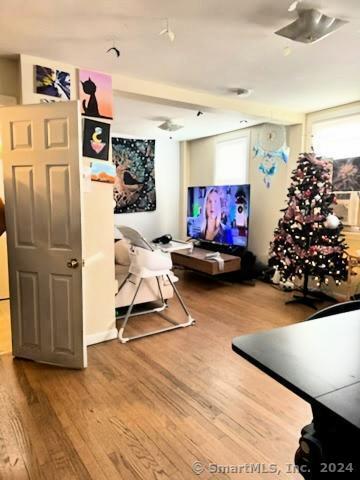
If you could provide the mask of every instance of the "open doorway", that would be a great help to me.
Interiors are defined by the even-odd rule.
[[[11,353],[12,349],[11,338],[11,333],[10,310],[9,299],[5,300],[1,299],[0,304],[0,355],[8,353]]]
[[[4,203],[4,189],[3,164],[1,156],[2,149],[1,132],[0,135],[0,355],[6,353],[10,353],[12,349],[11,346],[11,330],[10,313],[9,290],[8,269],[7,256],[6,233],[5,228]]]
[[[0,236],[0,355],[7,353],[11,353],[12,350],[11,337],[10,304],[9,297],[8,263],[6,237],[6,232],[2,232],[3,229],[0,226],[0,233],[3,233]],[[3,214],[4,190],[3,163],[2,158],[2,146],[1,131],[0,133],[0,216]],[[6,104],[14,104],[16,99],[9,99],[9,102],[1,102],[0,107]]]

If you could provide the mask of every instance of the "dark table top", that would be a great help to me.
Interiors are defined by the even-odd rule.
[[[326,407],[339,416],[360,429],[360,309],[356,311],[340,314],[276,329],[234,338],[232,346],[233,350],[309,403]]]

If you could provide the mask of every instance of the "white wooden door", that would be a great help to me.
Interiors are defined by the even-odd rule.
[[[14,356],[51,364],[76,368],[85,368],[87,360],[84,339],[82,282],[82,240],[81,177],[80,173],[81,159],[81,118],[78,102],[61,102],[57,103],[0,108],[0,123],[2,128],[7,234],[9,266],[12,334]]]

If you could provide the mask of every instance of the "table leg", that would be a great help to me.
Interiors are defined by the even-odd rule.
[[[341,478],[351,475],[355,478],[360,478],[360,458],[359,454],[360,436],[360,432],[354,427],[346,422],[342,421],[329,410],[316,406],[312,406],[313,416],[313,422],[303,428],[301,432],[301,436],[299,440],[299,447],[295,454],[295,463],[303,477],[307,480],[312,480],[323,479],[325,474],[336,473],[342,474]]]

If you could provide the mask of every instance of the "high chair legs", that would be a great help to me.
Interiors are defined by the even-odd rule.
[[[117,319],[123,318],[123,320],[118,336],[120,342],[122,343],[152,335],[190,326],[196,323],[195,321],[191,316],[177,288],[169,275],[166,275],[183,310],[186,315],[187,319],[184,323],[178,323],[174,320],[164,315],[163,318],[173,325],[159,329],[157,329],[149,332],[128,337],[124,335],[126,326],[130,317],[152,313],[158,313],[164,310],[167,306],[167,304],[163,297],[160,281],[161,277],[156,277],[161,302],[161,306],[149,310],[145,310],[140,312],[132,313],[136,298],[144,278],[141,278],[137,287],[131,303],[125,316],[119,316]],[[129,277],[128,276],[121,286],[125,285],[125,284]]]

